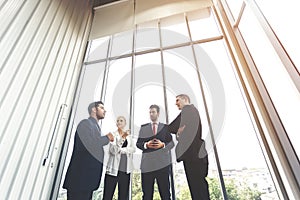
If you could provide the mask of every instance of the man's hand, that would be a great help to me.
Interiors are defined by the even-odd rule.
[[[114,139],[113,134],[110,132],[106,135],[111,143],[112,141],[113,143]]]
[[[155,139],[155,138],[151,140],[146,143],[147,148],[154,149],[159,149],[164,147],[165,145],[163,142],[158,139]]]

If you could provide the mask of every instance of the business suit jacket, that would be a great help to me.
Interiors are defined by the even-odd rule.
[[[97,120],[91,117],[88,118],[81,121],[78,126],[75,134],[73,151],[71,159],[66,175],[63,187],[71,191],[92,191],[98,189],[101,178],[103,165],[103,161],[104,153],[103,146],[109,143],[109,140],[107,136],[101,136],[101,130],[97,123]]]
[[[139,132],[139,136],[137,141],[136,146],[143,151],[142,155],[141,166],[141,172],[143,173],[161,169],[169,165],[170,165],[171,161],[170,154],[170,150],[174,145],[171,134],[169,133],[167,125],[162,123],[158,123],[157,131],[157,135],[154,135],[152,130],[151,123],[147,123],[147,124],[142,125],[140,130]],[[165,148],[155,149],[145,149],[145,143],[155,138],[156,138],[165,143]]]
[[[177,137],[178,143],[175,150],[176,154],[177,161],[191,161],[206,157],[207,153],[205,149],[205,144],[201,137],[202,137],[202,126],[199,113],[193,104],[184,106],[180,114],[170,123],[168,127],[169,132],[176,134],[179,128],[185,125],[183,132]]]

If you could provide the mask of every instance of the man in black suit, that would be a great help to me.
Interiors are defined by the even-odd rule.
[[[156,178],[161,199],[164,200],[170,200],[170,191],[169,172],[171,161],[170,150],[174,145],[171,134],[168,131],[168,125],[158,122],[159,112],[160,111],[159,106],[155,105],[151,105],[149,109],[150,109],[150,116],[151,122],[146,124],[142,125],[139,132],[139,136],[136,145],[137,147],[142,150],[141,170],[142,182],[143,200],[153,200],[154,184]]]
[[[99,186],[102,174],[104,153],[103,146],[108,144],[110,140],[113,141],[113,137],[111,133],[109,133],[105,136],[101,136],[101,130],[98,124],[99,120],[105,117],[105,111],[103,103],[101,101],[97,101],[90,104],[88,110],[90,117],[81,121],[78,126],[75,135],[74,142],[74,146],[71,159],[66,175],[63,186],[63,188],[67,189],[67,200],[88,200],[92,199],[92,195],[94,190],[96,190]]]
[[[193,200],[210,200],[209,194],[208,185],[206,178],[208,171],[208,157],[207,153],[205,149],[205,143],[202,139],[202,127],[199,113],[197,109],[194,105],[190,104],[190,99],[188,95],[184,94],[176,95],[176,104],[178,108],[181,112],[174,121],[170,123],[169,128],[170,133],[176,133],[176,137],[178,141],[175,149],[177,162],[183,161],[183,163],[188,183],[191,196]]]

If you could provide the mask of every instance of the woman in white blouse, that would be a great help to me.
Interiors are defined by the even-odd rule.
[[[129,130],[125,130],[126,123],[126,119],[122,116],[118,116],[117,119],[116,124],[118,128],[113,134],[114,138],[113,142],[110,143],[109,148],[109,155],[105,177],[104,182],[104,189],[103,200],[111,200],[113,197],[117,182],[118,184],[118,200],[122,199],[123,200],[127,200],[129,196],[130,173],[132,172],[133,168],[133,160],[132,158],[135,151],[135,147],[133,145],[132,138]]]

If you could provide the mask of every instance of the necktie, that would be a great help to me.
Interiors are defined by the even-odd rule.
[[[152,126],[154,136],[155,134],[156,136],[156,123],[153,123]]]

